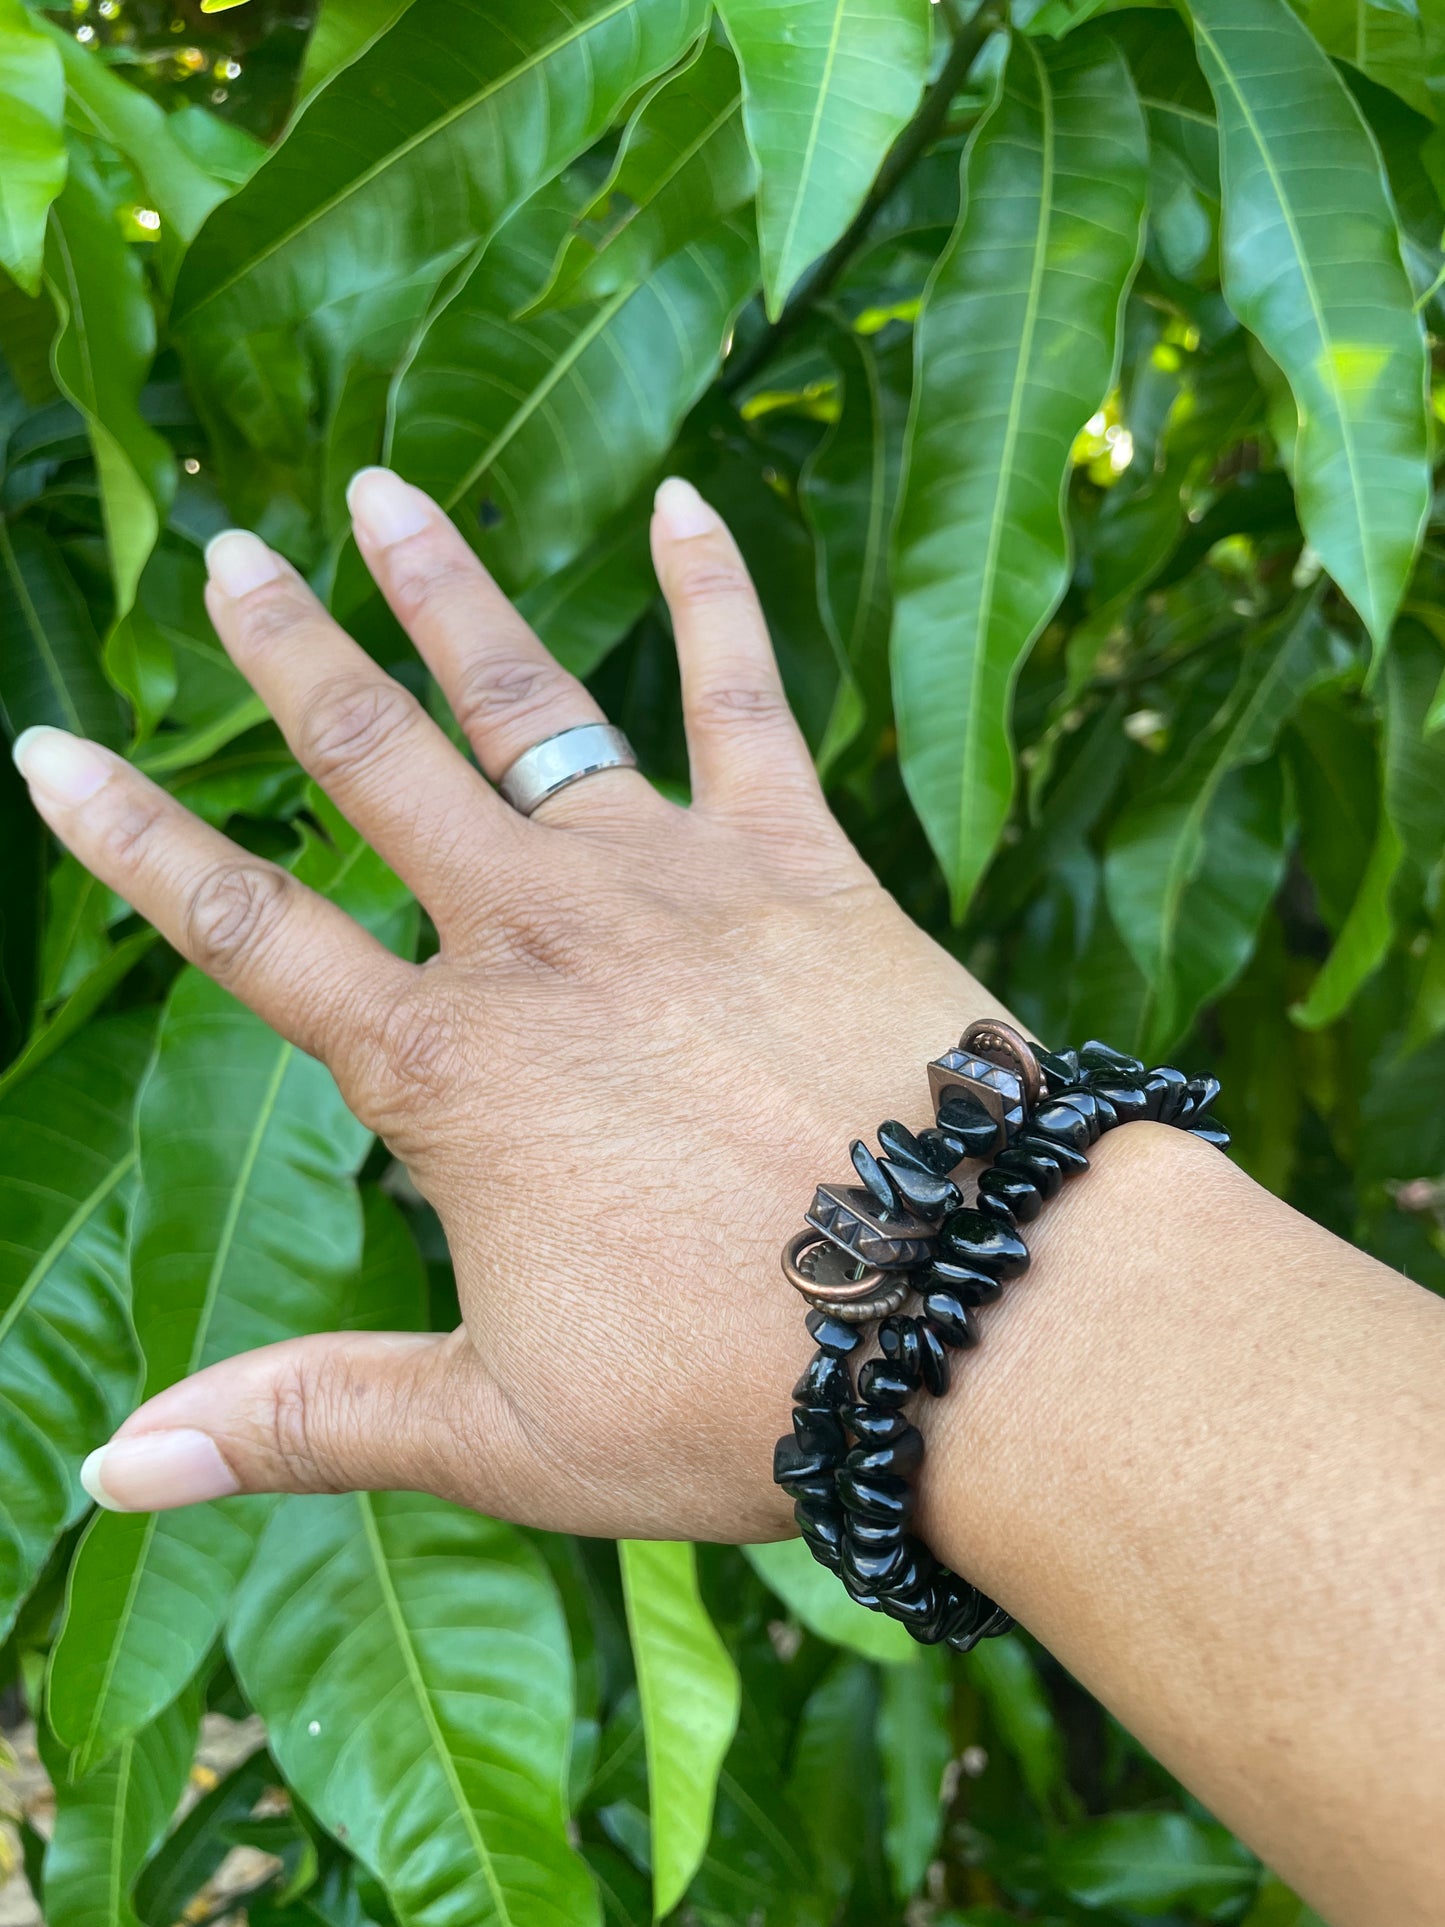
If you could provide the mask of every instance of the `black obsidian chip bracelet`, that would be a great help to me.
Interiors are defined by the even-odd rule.
[[[1144,1063],[1096,1041],[1060,1054],[1037,1050],[1009,1025],[987,1019],[969,1027],[957,1047],[927,1066],[936,1123],[915,1134],[893,1119],[879,1125],[877,1155],[859,1139],[850,1147],[856,1182],[819,1185],[803,1229],[784,1247],[783,1271],[809,1304],[805,1323],[818,1349],[794,1388],[793,1430],[775,1448],[774,1479],[791,1497],[803,1539],[858,1603],[896,1618],[923,1643],[945,1642],[960,1653],[1011,1628],[1011,1616],[962,1577],[945,1567],[910,1529],[925,1442],[903,1409],[917,1393],[944,1395],[960,1355],[979,1344],[978,1310],[1029,1268],[1029,1253],[1019,1228],[1032,1222],[1067,1181],[1088,1169],[1087,1149],[1107,1130],[1140,1119],[1175,1125],[1222,1149],[1229,1138],[1209,1113],[1220,1083]],[[971,1204],[964,1201],[964,1165],[982,1161]],[[877,1353],[854,1369],[870,1331],[876,1332]]]

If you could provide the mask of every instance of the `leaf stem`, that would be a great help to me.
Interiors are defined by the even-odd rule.
[[[927,147],[941,132],[952,100],[962,86],[982,46],[998,24],[990,7],[983,7],[971,22],[957,30],[948,57],[917,111],[890,150],[860,210],[843,234],[803,277],[776,322],[762,332],[727,368],[720,384],[727,395],[735,394],[762,368],[813,307],[826,296],[871,229],[875,219]]]

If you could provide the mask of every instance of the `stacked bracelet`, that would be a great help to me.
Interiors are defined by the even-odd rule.
[[[944,1567],[910,1529],[924,1440],[902,1409],[919,1389],[940,1397],[949,1387],[953,1354],[979,1344],[976,1310],[1029,1268],[1029,1252],[1019,1232],[1070,1179],[1088,1169],[1087,1147],[1113,1126],[1144,1118],[1175,1125],[1223,1149],[1229,1138],[1209,1114],[1219,1081],[1145,1064],[1095,1041],[1062,1054],[1037,1051],[1009,1025],[987,1020],[970,1026],[957,1046],[927,1067],[936,1124],[916,1135],[892,1119],[879,1126],[877,1156],[859,1139],[850,1148],[858,1183],[820,1185],[802,1229],[783,1250],[784,1273],[809,1304],[806,1323],[818,1349],[794,1388],[793,1432],[775,1448],[774,1480],[790,1494],[805,1542],[860,1604],[892,1616],[924,1643],[946,1642],[960,1652],[1013,1626],[1010,1616],[965,1579]],[[972,1206],[965,1206],[959,1177],[968,1160],[984,1160]],[[876,1327],[878,1353],[852,1373],[871,1327]],[[914,1297],[922,1304],[917,1315],[902,1309]]]

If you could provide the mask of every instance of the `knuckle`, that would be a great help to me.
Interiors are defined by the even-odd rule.
[[[739,556],[729,549],[719,552],[698,554],[687,558],[679,569],[673,591],[673,600],[691,609],[703,609],[718,605],[735,605],[741,600],[750,600],[753,592],[750,578]]]
[[[186,911],[187,946],[201,968],[214,977],[226,976],[243,956],[262,947],[284,922],[293,882],[284,872],[260,863],[227,863],[211,871],[194,888]]]
[[[388,591],[403,622],[436,609],[445,609],[476,595],[478,570],[474,561],[436,546],[430,536],[425,536],[397,545],[387,555]]]
[[[168,810],[168,800],[162,795],[126,789],[117,784],[110,786],[117,792],[97,829],[94,868],[108,874],[129,874],[138,868],[152,836],[161,824]]]
[[[377,1029],[377,1050],[389,1073],[389,1083],[404,1108],[437,1103],[455,1093],[465,1078],[464,1027],[449,998],[438,995],[435,985],[424,981],[403,991],[383,1014]]]
[[[698,691],[692,707],[695,720],[708,729],[723,730],[744,727],[750,728],[781,721],[788,713],[784,697],[776,685],[755,682],[725,681]]]
[[[567,679],[563,673],[548,662],[512,657],[479,660],[469,665],[460,679],[453,706],[457,721],[465,733],[484,728],[500,717],[523,717],[544,707],[566,687]]]
[[[414,698],[396,682],[378,677],[334,683],[313,700],[298,724],[298,752],[302,761],[324,785],[384,750],[412,729],[420,713]]]
[[[238,639],[243,648],[262,648],[282,637],[291,635],[302,625],[315,620],[316,606],[308,591],[302,585],[284,575],[252,592],[234,604],[232,619]]]

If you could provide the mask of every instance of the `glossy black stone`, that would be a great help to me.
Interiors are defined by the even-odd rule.
[[[948,1391],[951,1379],[951,1365],[945,1340],[938,1326],[925,1319],[919,1325],[919,1357],[924,1388],[934,1397],[941,1397]]]
[[[982,1173],[978,1183],[978,1193],[980,1206],[985,1197],[996,1197],[1004,1203],[1017,1221],[1027,1223],[1037,1218],[1042,1208],[1043,1198],[1039,1188],[1027,1177],[995,1165]]]
[[[793,1388],[793,1399],[797,1405],[837,1407],[852,1400],[852,1390],[848,1371],[838,1358],[820,1349]]]
[[[919,1373],[907,1373],[895,1362],[876,1357],[863,1366],[859,1374],[858,1389],[860,1400],[866,1404],[892,1408],[902,1405],[919,1386]]]
[[[949,1179],[885,1158],[880,1164],[888,1180],[909,1212],[929,1221],[937,1219],[960,1204],[961,1195],[956,1185]]]
[[[1150,1072],[1145,1082],[1146,1114],[1149,1118],[1166,1123],[1171,1122],[1185,1100],[1184,1095],[1187,1081],[1182,1072],[1172,1067],[1158,1067]]]
[[[1028,1251],[1022,1240],[982,1213],[965,1209],[951,1214],[944,1222],[939,1235],[939,1254],[946,1259],[971,1265],[1004,1279],[1020,1275],[1029,1267]]]
[[[999,1195],[987,1192],[980,1192],[975,1201],[975,1208],[1010,1231],[1016,1231],[1017,1227],[1014,1215],[1008,1203]]]
[[[1185,1101],[1179,1114],[1181,1118],[1187,1117],[1192,1121],[1203,1121],[1203,1116],[1220,1093],[1222,1087],[1218,1078],[1208,1075],[1202,1075],[1188,1080],[1185,1089]]]
[[[1027,1137],[1040,1136],[1049,1142],[1067,1145],[1083,1153],[1092,1140],[1089,1119],[1070,1102],[1057,1098],[1045,1103],[1031,1117]]]
[[[946,1093],[938,1109],[937,1122],[940,1130],[964,1146],[966,1155],[972,1157],[988,1156],[1000,1141],[1001,1129],[980,1102],[963,1090],[954,1089]]]
[[[901,1558],[878,1587],[887,1607],[887,1600],[897,1597],[910,1597],[920,1593],[932,1578],[937,1568],[931,1553],[918,1540],[905,1540]]]
[[[862,1334],[858,1326],[849,1323],[824,1310],[815,1308],[808,1312],[805,1320],[806,1328],[822,1352],[845,1359],[857,1350],[862,1341]]]
[[[924,1289],[941,1289],[953,1292],[965,1305],[974,1306],[995,1302],[1003,1294],[1003,1281],[980,1268],[937,1258],[924,1276]]]
[[[999,1636],[1011,1630],[1015,1624],[1010,1614],[1002,1606],[994,1605],[991,1613],[979,1630],[979,1638],[986,1638]]]
[[[869,1590],[886,1590],[889,1581],[910,1569],[913,1564],[905,1541],[900,1537],[885,1549],[872,1549],[859,1545],[851,1535],[845,1535],[841,1550],[841,1569]]]
[[[1088,1126],[1088,1141],[1091,1145],[1101,1135],[1104,1128],[1104,1111],[1095,1092],[1085,1086],[1077,1086],[1059,1094],[1058,1102],[1066,1104],[1084,1117]]]
[[[1116,1081],[1095,1085],[1095,1094],[1109,1103],[1119,1123],[1133,1122],[1145,1117],[1147,1108],[1146,1095],[1141,1085],[1127,1084]]]
[[[916,1383],[920,1372],[917,1322],[913,1317],[894,1315],[883,1320],[878,1328],[878,1342],[883,1358],[896,1365]]]
[[[840,1563],[838,1573],[850,1597],[858,1604],[869,1610],[883,1611],[883,1602],[881,1596],[875,1591],[857,1578]]]
[[[796,1483],[809,1481],[833,1470],[837,1461],[832,1454],[805,1451],[794,1438],[785,1436],[777,1441],[774,1452],[773,1471],[774,1482],[785,1487],[790,1487]]]
[[[980,1336],[975,1313],[956,1292],[944,1289],[933,1289],[926,1294],[923,1301],[925,1313],[929,1321],[946,1343],[957,1349],[970,1349],[978,1345]]]
[[[915,1499],[913,1488],[903,1479],[884,1474],[865,1476],[843,1469],[837,1475],[838,1495],[849,1512],[885,1523],[907,1524],[913,1514]]]
[[[876,1550],[901,1543],[905,1535],[904,1523],[900,1520],[881,1521],[863,1517],[857,1514],[844,1514],[846,1531],[859,1545]]]
[[[1206,1116],[1199,1119],[1189,1126],[1190,1133],[1221,1150],[1227,1149],[1230,1142],[1230,1135],[1214,1118]]]
[[[1029,1180],[1039,1192],[1042,1199],[1051,1200],[1061,1189],[1063,1180],[1061,1166],[1053,1156],[1028,1148],[1021,1143],[1008,1148],[995,1159],[993,1169],[1019,1175]]]
[[[950,1575],[946,1585],[946,1599],[944,1615],[943,1638],[951,1643],[955,1638],[977,1632],[990,1615],[993,1604],[974,1587],[956,1575]]]
[[[885,1605],[889,1615],[904,1624],[915,1639],[925,1644],[936,1644],[941,1637],[947,1608],[945,1599],[936,1583],[930,1581],[914,1595],[889,1594]]]
[[[893,1160],[923,1173],[946,1177],[958,1160],[942,1161],[949,1155],[937,1144],[935,1132],[931,1140],[928,1133],[916,1135],[898,1121],[889,1119],[880,1124],[877,1135],[882,1150]]]
[[[831,1471],[804,1478],[789,1479],[786,1489],[795,1502],[800,1501],[814,1502],[820,1506],[832,1506],[837,1505],[836,1474]]]
[[[909,1426],[890,1442],[878,1445],[858,1445],[848,1453],[844,1463],[850,1471],[867,1475],[881,1472],[907,1477],[917,1470],[923,1459],[924,1445],[922,1435],[915,1427]]]
[[[850,1157],[855,1170],[863,1184],[884,1213],[896,1213],[899,1201],[898,1197],[868,1146],[859,1138],[850,1144]]]
[[[803,1451],[825,1454],[835,1462],[842,1457],[848,1446],[841,1418],[835,1411],[826,1407],[800,1406],[793,1410],[792,1421],[796,1441]]]
[[[1141,1060],[1118,1051],[1098,1040],[1088,1040],[1077,1052],[1077,1060],[1082,1070],[1106,1072],[1128,1081],[1143,1075],[1146,1067]]]
[[[1066,1179],[1086,1172],[1089,1168],[1089,1161],[1084,1151],[1070,1144],[1025,1130],[1017,1141],[1019,1147],[1040,1152],[1054,1159]]]
[[[815,1558],[836,1572],[840,1562],[843,1539],[843,1513],[840,1507],[821,1507],[810,1501],[798,1501],[794,1507],[794,1514],[805,1542]]]
[[[1039,1061],[1048,1091],[1054,1092],[1077,1082],[1080,1074],[1079,1053],[1072,1051],[1060,1052],[1043,1052],[1039,1054]]]
[[[896,1439],[911,1423],[902,1412],[895,1409],[855,1404],[843,1414],[847,1427],[861,1443],[880,1445]]]

